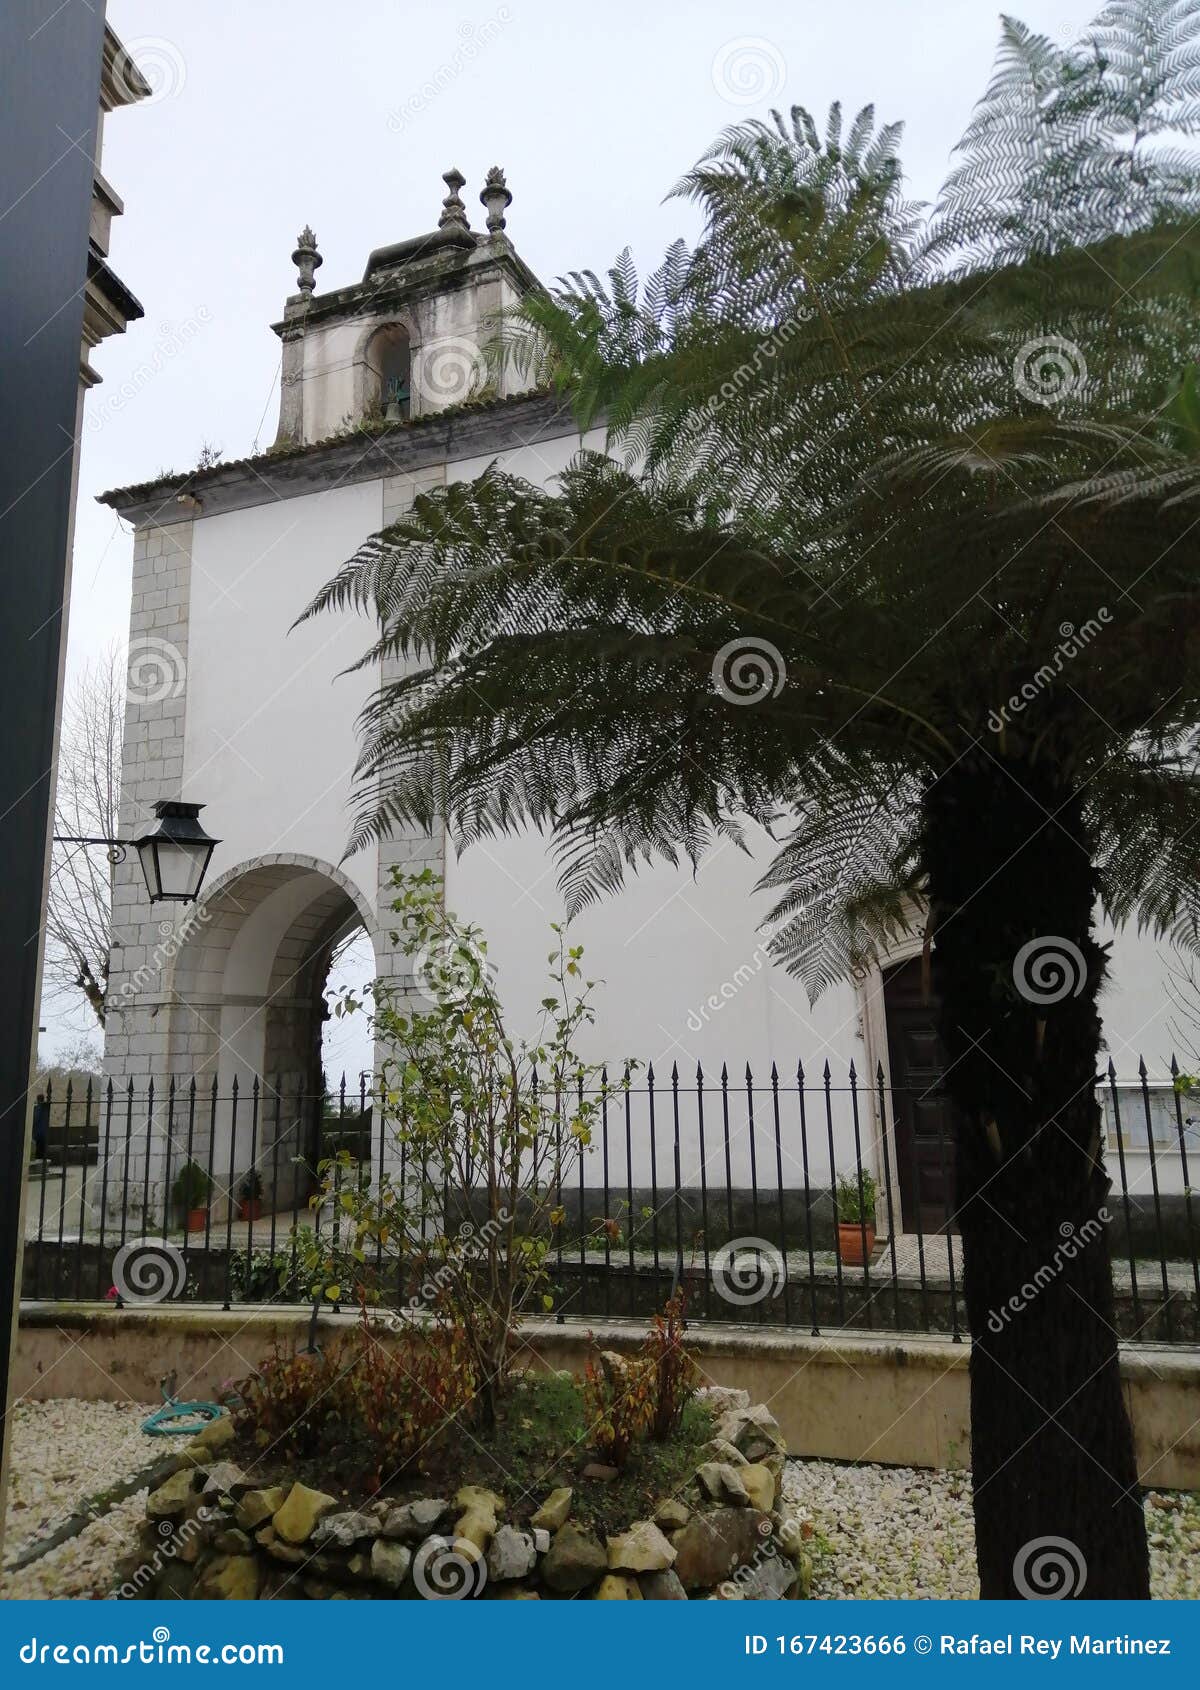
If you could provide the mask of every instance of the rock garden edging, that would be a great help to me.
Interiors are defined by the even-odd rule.
[[[778,1425],[764,1405],[751,1406],[745,1392],[715,1386],[700,1394],[719,1418],[696,1472],[679,1495],[661,1499],[653,1514],[603,1538],[571,1518],[572,1490],[562,1486],[548,1494],[525,1528],[508,1522],[505,1498],[482,1485],[462,1485],[452,1498],[373,1499],[357,1507],[304,1483],[262,1487],[228,1457],[236,1433],[228,1415],[210,1424],[180,1453],[166,1460],[163,1481],[148,1495],[139,1544],[118,1566],[117,1597],[166,1599],[595,1599],[599,1600],[776,1599],[809,1595],[813,1566],[804,1544],[805,1529],[780,1494],[786,1450]]]

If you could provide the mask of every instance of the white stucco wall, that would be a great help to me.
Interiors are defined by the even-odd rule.
[[[373,481],[197,520],[193,548],[183,794],[204,801],[211,831],[221,836],[209,877],[256,856],[293,851],[336,865],[345,849],[353,767],[357,751],[355,720],[374,683],[369,673],[337,677],[360,655],[371,637],[370,623],[352,613],[322,616],[288,633],[292,621],[359,543],[382,524],[382,483]],[[375,903],[376,853],[368,849],[344,865],[372,907]]]
[[[509,474],[523,477],[538,486],[549,487],[580,450],[599,451],[604,450],[604,434],[602,429],[594,429],[585,433],[518,441],[508,450],[490,455],[461,459],[447,464],[445,471],[447,483],[454,483],[473,480],[493,463]]]
[[[857,1002],[850,985],[829,991],[811,1008],[802,986],[767,958],[758,924],[771,902],[753,888],[769,857],[765,848],[752,857],[723,842],[693,871],[662,864],[631,874],[621,895],[604,898],[578,914],[570,929],[570,942],[585,946],[585,975],[601,983],[594,995],[598,1021],[579,1041],[590,1060],[607,1060],[618,1073],[624,1057],[653,1062],[658,1076],[668,1077],[673,1060],[690,1084],[698,1062],[713,1081],[726,1062],[732,1080],[741,1085],[748,1062],[757,1080],[765,1084],[773,1060],[790,1083],[801,1059],[808,1077],[817,1078],[826,1059],[844,1072],[852,1055],[861,1070],[864,1051],[857,1029]],[[446,895],[449,908],[484,927],[502,991],[519,1031],[529,1033],[538,1023],[538,1005],[549,990],[547,955],[556,942],[549,924],[566,919],[554,864],[542,836],[527,833],[484,841],[447,860]]]

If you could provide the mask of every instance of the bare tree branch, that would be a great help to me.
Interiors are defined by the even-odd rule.
[[[115,837],[117,829],[125,700],[125,667],[120,647],[114,644],[85,667],[69,689],[64,705],[56,791],[55,834]],[[44,991],[51,998],[71,997],[81,991],[100,1025],[104,1024],[111,941],[111,916],[114,868],[102,846],[53,845],[48,904]]]

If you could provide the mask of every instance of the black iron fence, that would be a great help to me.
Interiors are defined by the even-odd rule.
[[[592,1091],[593,1142],[557,1189],[548,1262],[557,1312],[574,1317],[647,1316],[682,1282],[691,1319],[832,1329],[963,1333],[961,1257],[954,1219],[948,1104],[938,1090],[907,1091],[889,1086],[881,1069],[867,1086],[851,1067],[838,1084],[827,1063],[819,1077],[769,1075],[636,1072]],[[52,1128],[34,1148],[26,1197],[23,1294],[27,1299],[302,1303],[311,1295],[301,1245],[305,1229],[338,1228],[337,1206],[312,1208],[321,1161],[347,1151],[346,1178],[368,1186],[386,1171],[404,1178],[403,1157],[378,1118],[366,1077],[310,1093],[301,1084],[182,1079],[90,1083],[50,1099]],[[1112,1070],[1098,1082],[1112,1192],[1105,1211],[1120,1330],[1129,1340],[1200,1342],[1200,1221],[1190,1175],[1200,1159],[1200,1105],[1171,1066],[1170,1075],[1122,1080]],[[481,1225],[487,1217],[484,1192],[447,1186],[419,1219],[421,1232]],[[403,1303],[413,1294],[403,1241],[380,1267],[389,1297]],[[156,1247],[166,1275],[139,1294],[135,1257]]]

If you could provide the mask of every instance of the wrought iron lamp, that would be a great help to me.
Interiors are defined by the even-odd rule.
[[[129,842],[137,850],[151,903],[171,901],[187,903],[197,900],[215,846],[220,842],[206,833],[197,816],[204,805],[176,800],[164,800],[154,804],[156,826],[130,842],[95,836],[55,836],[55,843],[107,846],[110,862],[117,863],[125,859]]]

